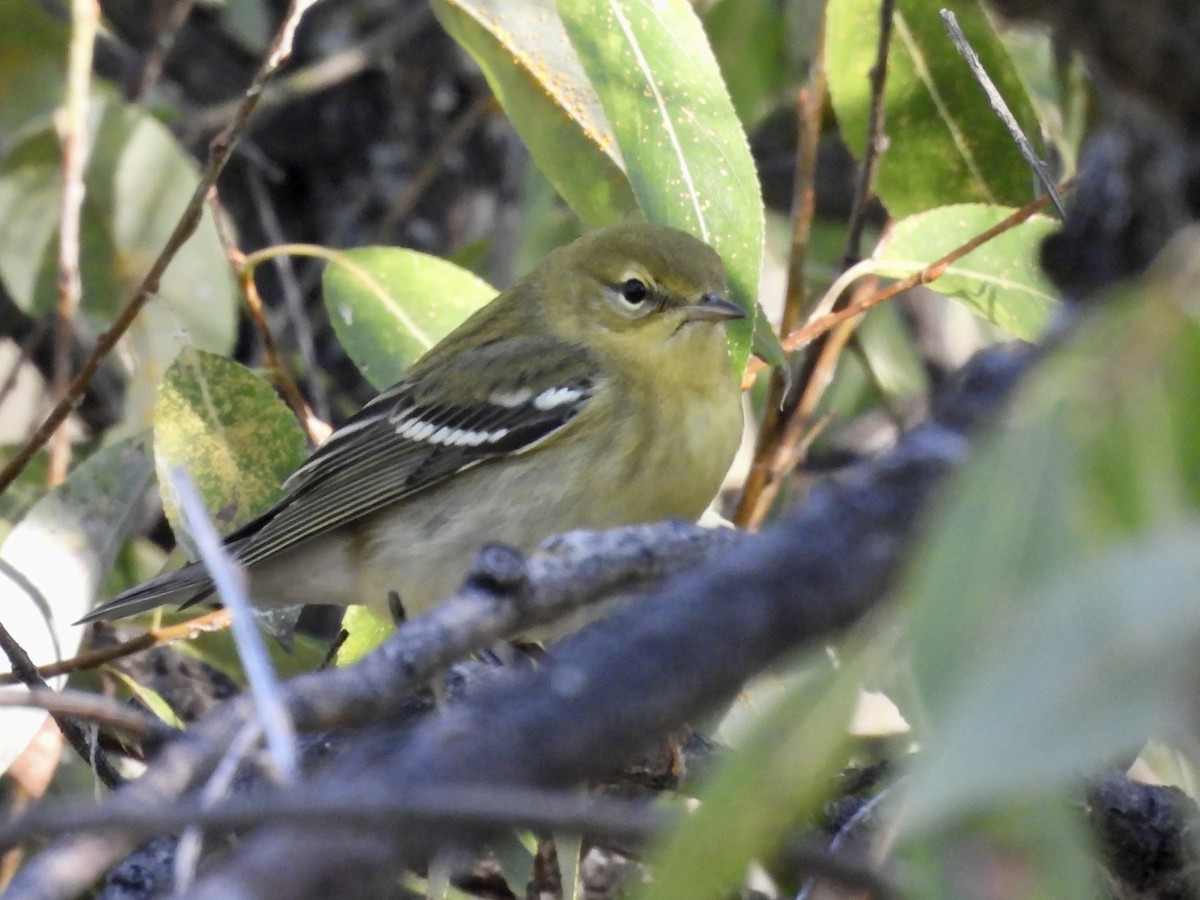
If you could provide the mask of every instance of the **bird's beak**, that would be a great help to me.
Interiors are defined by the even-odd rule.
[[[709,293],[702,296],[699,303],[687,305],[683,309],[686,322],[711,322],[742,319],[747,315],[743,309],[720,295],[713,293]]]

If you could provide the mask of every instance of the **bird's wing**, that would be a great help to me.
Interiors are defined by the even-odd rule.
[[[548,337],[522,337],[456,353],[387,389],[330,436],[284,486],[285,498],[271,510],[228,538],[237,560],[248,565],[266,559],[303,541],[372,514],[490,459],[527,452],[568,426],[585,409],[601,380],[600,370],[586,349]],[[443,373],[453,370],[452,388],[446,391]]]
[[[347,525],[490,459],[526,452],[566,429],[586,407],[603,381],[600,368],[586,349],[546,337],[522,337],[442,355],[429,363],[417,363],[409,377],[383,392],[331,435],[284,485],[285,496],[277,505],[227,537],[225,546],[243,566],[257,563],[322,533]],[[127,590],[81,619],[80,623],[128,616],[167,603],[193,604],[212,592],[212,582],[203,564],[193,563]],[[447,371],[455,376],[446,383]]]

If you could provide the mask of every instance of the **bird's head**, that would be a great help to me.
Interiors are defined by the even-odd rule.
[[[647,223],[632,223],[598,231],[582,237],[549,257],[543,267],[546,278],[540,286],[544,304],[561,304],[552,318],[564,326],[563,338],[572,339],[587,333],[587,344],[597,350],[623,356],[640,355],[643,359],[707,347],[724,349],[723,323],[744,317],[744,311],[727,299],[724,269],[720,257],[710,246],[678,229]]]

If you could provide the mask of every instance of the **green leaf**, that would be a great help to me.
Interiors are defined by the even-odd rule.
[[[316,670],[327,654],[327,645],[303,633],[294,633],[289,636],[289,646],[286,650],[272,634],[270,625],[261,614],[257,619],[258,626],[263,635],[273,671],[281,678],[289,678]],[[174,645],[180,652],[220,672],[242,688],[247,686],[241,655],[229,628],[201,633],[193,638]],[[196,616],[195,608],[182,611],[161,610],[163,628],[180,624]]]
[[[719,0],[703,14],[704,26],[725,81],[734,107],[744,127],[749,131],[770,108],[777,95],[784,86],[787,69],[785,46],[786,27],[780,5],[764,0]]]
[[[1195,643],[1200,634],[1200,612],[1195,586],[1200,583],[1200,520],[1149,532],[1100,556],[1065,567],[1053,580],[1017,603],[1019,619],[987,664],[967,674],[938,728],[912,771],[904,808],[906,828],[918,831],[945,826],[959,817],[1016,798],[1033,799],[1043,792],[1067,786],[1083,773],[1096,771],[1140,747],[1146,737],[1170,726],[1178,702],[1174,691],[1192,663]]]
[[[180,730],[185,729],[185,724],[166,700],[156,691],[140,683],[126,673],[115,667],[111,667],[107,670],[128,690],[129,694],[141,702],[154,716],[167,725]]]
[[[162,381],[155,409],[154,445],[156,467],[165,510],[174,531],[193,559],[197,558],[189,536],[183,526],[168,475],[171,468],[182,467],[188,471],[221,533],[228,533],[263,511],[279,498],[281,484],[305,458],[305,437],[292,415],[267,383],[240,365],[213,354],[185,348]]]
[[[1044,361],[1016,400],[1003,432],[962,473],[930,527],[930,538],[912,565],[901,595],[909,620],[910,664],[927,733],[919,736],[935,774],[913,776],[922,793],[913,813],[920,828],[946,823],[946,818],[1016,791],[1033,792],[1069,783],[1095,762],[1129,752],[1147,735],[1168,724],[1179,673],[1200,636],[1194,589],[1200,496],[1200,326],[1193,301],[1200,278],[1194,235],[1171,247],[1148,277],[1097,313],[1056,355]]]
[[[976,0],[899,0],[896,5],[884,95],[886,145],[874,187],[892,216],[900,217],[950,203],[973,202],[1019,206],[1033,198],[1033,181],[1027,165],[945,31],[938,10],[949,7],[1027,136],[1034,141],[1039,133],[1037,118],[1024,86],[990,21]],[[867,143],[867,124],[870,101],[870,72],[874,64],[879,26],[878,0],[840,0],[827,6],[826,57],[830,94],[842,133],[853,153],[861,158]]]
[[[348,609],[343,620],[343,626],[350,634],[338,650],[337,663],[339,668],[351,665],[359,661],[395,632],[394,625],[369,606],[353,606]]]
[[[777,368],[787,364],[787,357],[779,338],[772,327],[760,303],[759,304],[755,323],[751,350],[753,354],[761,359],[772,368]]]
[[[1058,293],[1042,273],[1037,259],[1041,241],[1058,228],[1057,222],[1043,216],[1035,216],[1001,234],[955,262],[930,287],[962,302],[979,316],[1030,342],[1041,334],[1058,304]],[[960,204],[918,213],[897,222],[873,256],[871,269],[878,274],[899,279],[911,275],[1007,218],[1014,210],[982,204]]]
[[[337,336],[367,379],[379,390],[397,382],[404,370],[469,316],[496,296],[497,290],[468,271],[439,258],[402,248],[370,247],[331,253],[323,278],[323,292],[329,316]]]
[[[623,169],[623,163],[607,119],[566,35],[553,0],[432,0],[432,8],[445,30],[473,56],[540,169],[584,222],[593,225],[612,225],[637,208]]]
[[[638,204],[648,220],[684,229],[713,245],[725,262],[733,300],[747,310],[747,319],[728,330],[735,364],[740,372],[748,354],[754,327],[764,232],[763,211],[756,170],[744,135],[699,20],[686,0],[628,0],[562,0],[559,12],[614,130]]]
[[[36,130],[50,126],[54,112],[63,101],[64,93],[68,30],[66,24],[28,0],[5,0],[0,6],[0,134],[4,134],[6,146],[11,146],[20,140],[28,129]]]
[[[650,867],[655,877],[637,896],[642,900],[665,900],[682,897],[717,897],[735,893],[751,860],[770,855],[794,824],[814,815],[833,789],[835,772],[844,764],[849,738],[847,730],[856,704],[861,679],[881,658],[873,649],[834,670],[823,650],[811,655],[797,680],[751,730],[742,743],[726,759],[701,793],[701,805],[664,841]]]
[[[6,537],[0,549],[0,595],[3,599],[3,624],[38,666],[75,656],[85,629],[73,624],[91,609],[125,539],[138,521],[152,473],[145,435],[112,445],[98,452],[69,474],[66,482],[40,499]],[[30,710],[0,709],[0,771],[6,770],[40,726],[46,714]],[[64,679],[53,680],[59,686]]]
[[[964,826],[915,840],[902,838],[898,855],[903,860],[905,896],[930,900],[958,900],[971,895],[983,872],[1005,872],[1013,889],[1005,895],[1026,900],[1057,900],[1068,897],[1103,897],[1105,893],[1097,883],[1100,871],[1095,861],[1095,838],[1088,830],[1078,808],[1078,789],[1055,795],[1042,795],[1031,801],[1006,803],[1003,809],[969,817]]]

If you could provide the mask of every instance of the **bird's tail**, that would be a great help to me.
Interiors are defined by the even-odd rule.
[[[200,563],[191,563],[178,570],[160,575],[125,591],[85,615],[76,624],[113,620],[131,616],[156,607],[174,603],[184,607],[203,598],[213,591],[212,581]]]

